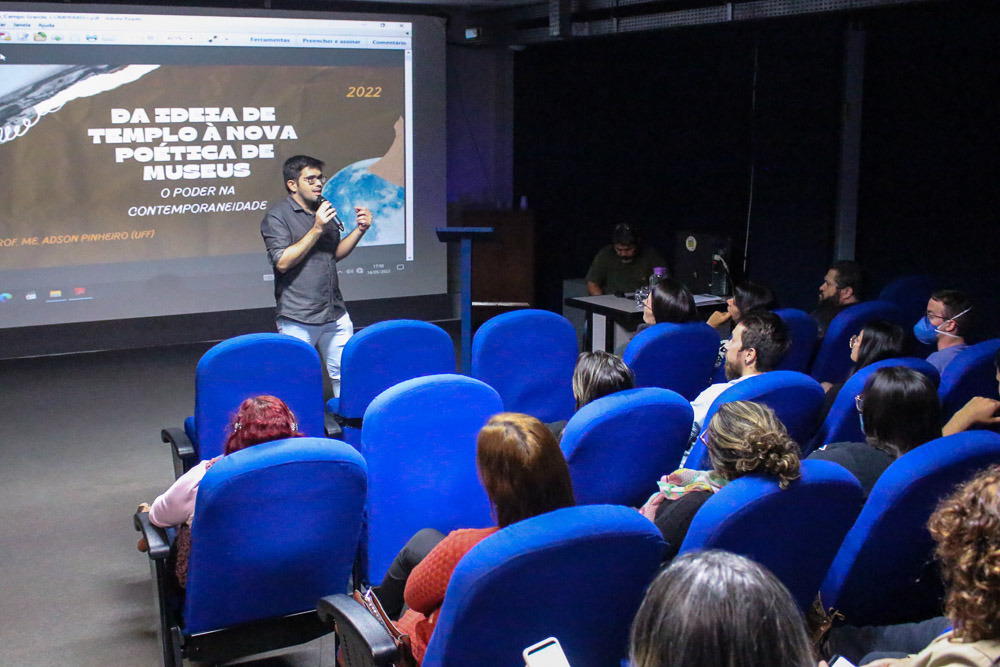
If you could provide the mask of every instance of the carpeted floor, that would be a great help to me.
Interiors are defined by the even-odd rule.
[[[173,481],[169,449],[158,440],[161,427],[180,426],[193,407],[195,364],[208,345],[187,346],[8,361],[0,361],[0,648],[0,665],[157,665],[160,659],[147,556],[136,551],[137,534],[131,527],[131,516],[140,501],[150,501]],[[333,665],[332,637],[302,647],[281,658],[257,660],[255,664]]]

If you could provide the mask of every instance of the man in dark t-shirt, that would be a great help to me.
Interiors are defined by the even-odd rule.
[[[261,231],[274,272],[276,307],[276,324],[279,332],[298,338],[317,348],[325,362],[335,396],[339,396],[340,380],[340,362],[344,346],[353,333],[353,325],[340,290],[336,263],[349,255],[372,224],[372,213],[365,207],[355,207],[356,228],[341,239],[342,226],[332,205],[321,196],[325,179],[322,172],[324,164],[315,158],[300,155],[289,158],[283,165],[283,175],[289,196],[268,211],[261,223]]]
[[[613,229],[612,244],[604,247],[597,253],[586,276],[588,292],[591,296],[621,292],[632,292],[647,283],[655,267],[667,267],[666,263],[662,256],[654,249],[643,245],[636,229],[630,223],[620,223]]]

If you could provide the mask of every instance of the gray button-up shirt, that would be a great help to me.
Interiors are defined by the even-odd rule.
[[[329,224],[317,242],[299,263],[284,272],[274,270],[274,284],[276,304],[276,315],[307,324],[323,324],[337,320],[347,311],[339,286],[335,253],[341,235],[335,224]],[[302,207],[289,195],[285,200],[269,209],[261,223],[261,231],[272,266],[276,265],[286,248],[302,239],[313,225],[315,216]]]

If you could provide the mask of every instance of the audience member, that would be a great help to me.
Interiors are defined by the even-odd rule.
[[[950,363],[960,352],[968,347],[965,339],[971,329],[973,304],[964,293],[956,290],[941,290],[932,294],[928,302],[926,313],[914,326],[913,331],[917,339],[922,343],[936,346],[936,350],[926,358],[942,374]]]
[[[790,346],[790,340],[787,328],[780,317],[771,312],[758,310],[743,315],[733,331],[732,337],[726,344],[725,375],[728,382],[712,384],[700,393],[692,403],[694,418],[692,429],[693,437],[700,430],[711,404],[724,391],[735,384],[749,377],[774,370],[781,361]]]
[[[861,369],[876,362],[888,359],[902,357],[905,352],[905,332],[898,325],[879,320],[870,323],[850,339],[850,357],[854,365],[850,372],[849,377]],[[835,383],[824,382],[822,384],[827,393],[821,415],[821,421],[826,417],[845,382]]]
[[[939,398],[934,384],[923,374],[904,366],[892,366],[879,369],[868,378],[861,393],[855,398],[866,443],[831,443],[812,453],[808,458],[836,462],[851,472],[860,482],[866,497],[887,467],[900,456],[920,445],[939,437],[941,418]]]
[[[631,369],[617,356],[604,351],[582,352],[578,358],[573,375],[572,386],[577,410],[597,399],[616,392],[634,388],[634,375]],[[558,441],[567,423],[567,419],[546,424]]]
[[[586,275],[588,293],[592,296],[621,292],[632,292],[641,286],[646,285],[655,267],[667,267],[666,262],[656,250],[643,244],[638,230],[631,223],[619,223],[614,228],[612,236],[612,244],[604,247],[597,253]]]
[[[187,556],[190,545],[190,527],[193,522],[198,488],[207,471],[220,459],[235,452],[266,442],[302,435],[298,430],[295,416],[281,399],[267,394],[246,399],[239,407],[231,425],[231,432],[225,443],[223,456],[200,462],[180,477],[162,494],[155,499],[151,507],[145,504],[140,505],[140,511],[148,511],[150,522],[159,527],[181,527],[174,542],[177,578],[182,587],[186,585]],[[142,541],[139,550],[145,550]]]
[[[744,314],[758,310],[774,310],[777,306],[777,300],[772,290],[765,286],[748,281],[735,285],[733,296],[728,299],[726,311],[716,311],[711,314],[707,323],[718,331],[723,340],[720,345],[719,353],[715,366],[717,368],[724,364],[726,355],[725,348],[726,344],[731,337],[731,330],[740,320]]]
[[[974,397],[954,415],[943,428],[943,435],[949,435],[968,430],[978,425],[994,427],[1000,423],[1000,401],[986,397]],[[998,393],[1000,393],[1000,350],[995,355],[994,362],[996,373],[996,379],[998,383]]]
[[[817,321],[819,329],[819,337],[823,338],[829,325],[838,314],[849,306],[859,303],[862,297],[863,279],[861,267],[857,262],[846,260],[839,260],[829,268],[819,289],[819,299],[817,308],[809,314]]]
[[[672,323],[681,324],[693,321],[697,318],[697,313],[694,298],[686,286],[670,278],[666,278],[659,281],[644,301],[643,320],[645,326],[663,323]]]
[[[705,443],[712,465],[712,470],[702,471],[683,468],[661,478],[658,483],[659,488],[639,511],[655,523],[667,542],[666,559],[674,558],[697,511],[711,496],[728,482],[750,473],[760,473],[777,479],[782,489],[799,477],[799,447],[788,435],[784,426],[769,407],[749,401],[734,401],[722,405],[710,421],[706,434]]]
[[[790,593],[779,580],[764,567],[742,556],[723,551],[709,550],[685,554],[660,573],[649,587],[632,625],[629,652],[629,667],[812,667],[816,665],[800,612]]]
[[[411,637],[414,657],[420,663],[433,632],[450,578],[460,559],[479,542],[498,530],[521,520],[575,504],[568,466],[552,433],[538,419],[518,413],[502,413],[492,417],[480,432],[477,441],[477,467],[480,479],[493,508],[497,523],[496,527],[453,531],[446,537],[427,529],[414,536],[392,564],[377,592],[387,612],[394,616],[400,612],[404,599],[409,608],[398,621],[399,628]]]
[[[848,655],[858,644],[860,637],[867,641],[867,650],[885,651],[890,648],[901,649],[901,642],[913,643],[922,631],[926,635],[918,645],[927,646],[914,655],[875,659],[872,653],[859,661],[868,667],[930,667],[950,665],[988,666],[1000,664],[1000,516],[1000,465],[983,471],[959,487],[952,495],[941,502],[928,522],[928,529],[936,545],[935,552],[946,588],[945,611],[947,618],[930,620],[923,623],[877,628],[846,628],[833,630],[830,647]]]

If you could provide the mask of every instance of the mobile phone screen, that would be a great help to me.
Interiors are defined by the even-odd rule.
[[[523,650],[523,656],[528,667],[570,667],[565,655],[557,639],[551,637]]]

